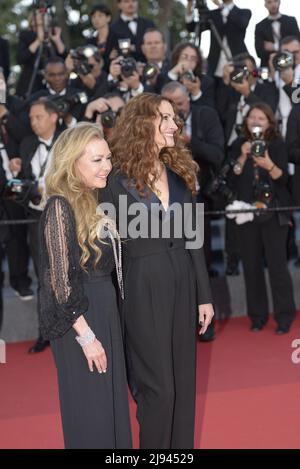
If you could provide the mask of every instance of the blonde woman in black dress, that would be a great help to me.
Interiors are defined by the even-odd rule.
[[[115,238],[116,234],[111,223],[107,223],[104,216],[96,212],[97,202],[97,189],[105,187],[108,174],[111,170],[111,157],[109,148],[96,124],[82,123],[63,132],[53,147],[51,166],[46,177],[46,192],[48,199],[40,223],[41,261],[40,320],[43,337],[50,339],[57,370],[62,421],[66,448],[131,448],[131,438],[123,348],[115,291],[110,277],[115,263],[119,268],[118,242]],[[98,240],[99,233],[104,225],[109,226],[112,239]]]

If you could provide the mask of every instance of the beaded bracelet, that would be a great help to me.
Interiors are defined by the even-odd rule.
[[[92,343],[95,339],[96,338],[94,333],[93,332],[89,327],[86,332],[83,335],[75,337],[77,342],[79,343],[81,347],[83,347],[87,345]]]

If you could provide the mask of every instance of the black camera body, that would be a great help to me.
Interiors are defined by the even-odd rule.
[[[158,64],[148,62],[145,66],[143,72],[143,76],[144,80],[150,80],[157,76],[160,72],[159,67],[156,65]]]
[[[119,114],[111,109],[108,109],[108,110],[101,113],[100,114],[101,118],[101,122],[103,126],[104,127],[110,129],[114,127],[116,122],[116,119],[118,115]]]
[[[78,48],[70,50],[71,59],[72,57],[74,64],[74,72],[79,75],[86,75],[90,73],[93,68],[93,65],[89,64],[88,59],[94,55],[97,61],[101,59],[101,55],[97,47],[92,44],[89,44],[85,46],[76,47]]]
[[[275,69],[276,70],[280,72],[281,72],[291,67],[294,68],[295,63],[293,54],[287,51],[282,51],[284,52],[279,52],[274,55],[273,60],[273,65]]]
[[[134,58],[132,57],[121,57],[119,63],[121,67],[121,74],[124,78],[128,78],[133,75],[134,72],[137,71],[137,64]]]
[[[204,187],[203,191],[203,195],[213,200],[216,195],[220,195],[227,204],[231,202],[235,199],[235,194],[231,189],[228,184],[228,177],[236,163],[236,160],[230,158],[223,166],[217,175]]]
[[[7,182],[5,187],[3,197],[6,198],[11,199],[23,205],[31,202],[35,205],[39,205],[41,201],[42,196],[38,188],[38,181],[31,180],[27,179],[12,179]]]
[[[230,81],[231,81],[238,84],[242,84],[245,78],[247,79],[250,75],[250,73],[246,65],[242,64],[234,64],[234,69],[230,74]]]
[[[263,134],[262,129],[260,126],[256,126],[251,129],[252,140],[251,143],[251,155],[257,157],[264,157],[266,149],[267,149],[267,144],[263,137]]]
[[[196,78],[192,70],[187,70],[185,71],[181,74],[180,75],[179,80],[186,79],[194,83],[195,81],[196,83]]]
[[[270,207],[272,203],[273,199],[273,193],[272,189],[270,185],[267,181],[259,180],[254,184],[254,199],[255,203],[258,208]]]
[[[69,96],[49,96],[49,98],[48,98],[54,105],[57,110],[57,112],[64,115],[69,113],[77,104],[86,104],[88,101],[88,97],[86,93],[84,92],[78,92],[73,95]]]

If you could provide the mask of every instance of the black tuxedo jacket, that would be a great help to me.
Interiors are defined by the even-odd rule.
[[[141,17],[137,17],[137,32],[134,36],[129,27],[127,23],[123,21],[120,15],[111,25],[111,35],[109,36],[106,50],[106,54],[108,57],[113,48],[119,50],[118,43],[118,39],[131,39],[131,43],[135,46],[136,50],[135,52],[131,54],[136,60],[140,61],[145,62],[145,58],[141,50],[141,46],[143,39],[144,34],[147,29],[155,27],[154,21]]]
[[[10,65],[9,46],[8,41],[1,37],[0,38],[0,65],[3,69],[5,79],[7,80],[10,70]]]
[[[217,105],[219,113],[224,130],[225,138],[225,143],[229,140],[231,133],[236,121],[236,118],[238,105],[241,95],[230,86],[228,86],[223,83],[222,88]],[[278,104],[279,96],[278,90],[274,83],[267,82],[261,83],[257,82],[253,92],[250,92],[249,96],[245,100],[246,104],[250,105],[260,102],[264,102],[270,106],[275,113]]]
[[[247,27],[251,17],[251,11],[247,9],[241,9],[235,6],[234,6],[228,15],[227,22],[223,24],[223,21],[220,9],[213,10],[209,11],[208,16],[213,22],[222,39],[226,36],[229,47],[233,56],[243,52],[247,52],[247,48],[244,41]],[[213,75],[217,67],[221,50],[219,45],[212,31],[211,34],[211,44],[208,59],[208,74]],[[196,22],[185,24],[189,32],[195,31]],[[201,23],[201,32],[210,28],[210,24],[206,21],[206,22]]]
[[[34,180],[35,178],[32,172],[31,161],[40,143],[37,135],[33,134],[34,135],[27,136],[21,143],[20,148],[19,155],[22,160],[22,168],[19,177],[26,179]],[[53,140],[52,145],[59,135],[59,132],[56,132]]]
[[[291,188],[293,199],[296,205],[300,205],[300,105],[293,106],[293,108],[289,116],[287,127],[286,141],[288,152],[288,158],[290,162],[295,164],[295,174],[291,178]]]
[[[256,25],[255,32],[255,46],[258,57],[261,59],[261,66],[268,66],[269,57],[271,53],[264,49],[264,41],[274,42],[272,24],[272,20],[266,18],[260,22]],[[291,16],[282,15],[279,21],[281,25],[281,38],[292,35],[297,36],[300,40],[300,34],[297,22],[295,18]]]
[[[219,171],[224,158],[224,135],[221,123],[217,113],[213,108],[207,106],[191,105],[192,127],[192,131],[191,140],[189,146],[195,161],[199,164],[200,170],[199,179],[201,187],[204,187],[213,174]]]

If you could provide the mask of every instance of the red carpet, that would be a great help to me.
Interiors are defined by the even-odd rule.
[[[197,410],[195,448],[300,448],[299,424],[300,420],[300,364],[293,364],[291,358],[293,350],[291,344],[294,339],[300,339],[300,314],[297,318],[289,334],[278,336],[274,334],[275,326],[272,319],[264,331],[257,333],[249,332],[248,318],[235,318],[217,325],[217,338],[213,343],[198,343],[197,402]],[[0,404],[0,448],[63,448],[63,441],[58,406],[55,369],[50,350],[34,356],[26,354],[30,343],[21,343],[7,345],[7,364],[0,364],[1,399]],[[132,418],[135,448],[137,447],[138,429],[135,419],[135,409],[132,401],[130,405]]]

